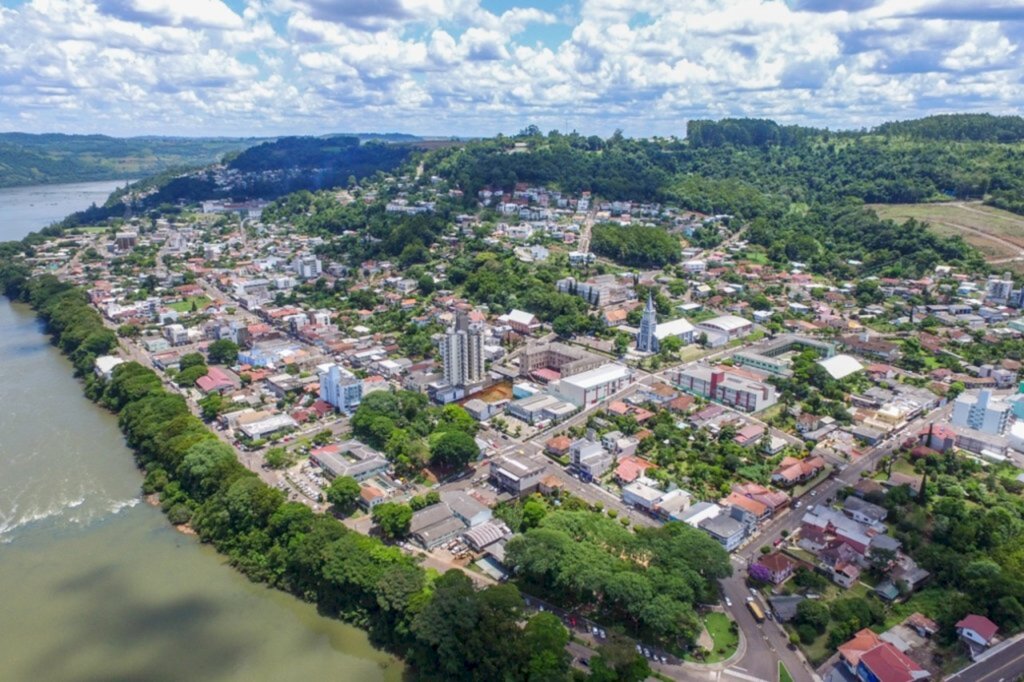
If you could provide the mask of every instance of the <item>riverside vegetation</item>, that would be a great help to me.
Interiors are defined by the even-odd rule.
[[[49,275],[30,277],[19,265],[0,265],[0,287],[8,297],[30,303],[45,322],[55,344],[71,358],[88,397],[118,414],[119,424],[145,475],[143,492],[156,495],[172,524],[191,524],[202,541],[211,543],[248,577],[316,603],[321,613],[365,627],[374,643],[404,657],[419,680],[564,680],[571,674],[565,646],[570,636],[557,617],[549,613],[527,614],[517,586],[502,584],[478,590],[461,570],[439,574],[424,569],[398,548],[349,530],[335,520],[285,498],[241,465],[232,449],[217,439],[201,420],[191,414],[183,397],[165,390],[157,374],[133,361],[117,367],[110,383],[99,379],[90,371],[97,356],[111,351],[118,343],[80,289]],[[641,680],[650,673],[645,660],[634,653],[630,642],[615,632],[591,662],[593,680]],[[679,542],[680,528],[651,532],[644,542],[652,551],[660,544]],[[604,594],[614,600],[617,588],[634,583],[641,575],[624,565],[621,579],[607,584]],[[697,576],[695,566],[682,586],[688,595],[707,592],[711,584]],[[661,619],[693,621],[687,605],[678,603]],[[668,545],[653,553],[664,555]]]

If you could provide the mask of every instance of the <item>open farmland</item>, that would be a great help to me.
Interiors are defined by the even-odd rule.
[[[937,233],[948,236],[958,235],[981,252],[989,263],[1004,265],[1009,269],[1024,272],[1024,217],[975,202],[959,203],[912,204],[878,204],[868,205],[881,217],[901,223],[911,218],[928,223]]]

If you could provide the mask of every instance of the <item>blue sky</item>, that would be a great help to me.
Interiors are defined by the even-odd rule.
[[[1018,46],[1024,37],[1024,0],[501,0],[0,0],[0,130],[109,134],[238,135],[314,134],[343,131],[396,131],[434,135],[486,135],[513,132],[529,124],[606,135],[618,128],[633,136],[683,135],[687,119],[750,116],[835,128],[873,126],[883,121],[959,111],[1018,112],[1024,97],[1024,62]]]

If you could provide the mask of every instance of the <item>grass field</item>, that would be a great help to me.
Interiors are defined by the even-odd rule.
[[[934,231],[945,236],[957,235],[976,248],[990,261],[995,261],[1020,257],[1024,251],[1024,217],[976,203],[894,204],[880,204],[868,205],[881,217],[901,223],[911,218],[929,223]],[[1006,264],[1009,269],[1024,271],[1024,262],[1010,262]]]
[[[732,622],[725,614],[717,612],[709,612],[702,621],[714,644],[712,649],[701,662],[706,663],[716,663],[727,659],[734,654],[738,646],[739,637],[738,632],[734,632],[731,626]],[[687,655],[686,660],[696,660]]]
[[[779,682],[794,682],[792,677],[788,670],[780,660],[778,664],[779,668],[779,672],[778,676]]]
[[[191,297],[185,300],[170,304],[168,307],[180,313],[187,313],[191,311],[194,303],[197,310],[201,311],[211,303],[210,299],[204,295],[204,296]]]

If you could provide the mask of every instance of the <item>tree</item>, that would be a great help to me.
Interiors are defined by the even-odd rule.
[[[461,406],[454,404],[448,404],[443,407],[439,416],[437,430],[442,431],[460,431],[467,434],[473,435],[477,432],[479,425],[477,421]]]
[[[208,422],[213,421],[221,412],[225,405],[223,397],[219,393],[213,392],[198,401],[203,419]]]
[[[207,355],[209,362],[215,364],[232,365],[237,361],[239,350],[238,345],[229,339],[221,339],[211,343],[207,350]]]
[[[358,482],[353,478],[349,476],[338,476],[332,480],[326,491],[327,500],[339,511],[343,513],[351,512],[355,507],[360,497],[361,488]]]
[[[557,616],[547,612],[542,612],[533,616],[527,623],[524,629],[525,650],[530,657],[526,667],[527,679],[531,682],[560,682],[565,680],[568,672],[571,658],[565,648],[569,640],[569,633]]]
[[[647,659],[640,655],[631,641],[620,635],[609,632],[610,636],[606,642],[598,646],[598,655],[591,660],[592,675],[590,679],[599,682],[640,682],[650,676],[651,670]]]
[[[385,502],[374,507],[372,513],[372,520],[378,527],[384,537],[392,540],[404,538],[408,533],[413,511],[408,505],[395,503]]]
[[[179,361],[179,370],[183,371],[191,367],[198,366],[206,366],[206,361],[201,353],[195,352],[191,353],[188,353],[182,356]]]
[[[529,499],[522,505],[522,531],[539,526],[541,521],[546,515],[548,510],[544,503],[535,499]]]
[[[659,354],[660,354],[666,357],[675,357],[684,345],[678,337],[670,336],[661,341],[659,345]]]
[[[313,444],[319,446],[325,446],[333,439],[334,433],[329,429],[323,429],[313,436],[312,441]]]
[[[186,387],[192,387],[199,378],[206,375],[209,371],[206,365],[192,365],[178,373],[175,377],[175,381],[179,386]]]
[[[479,456],[479,447],[472,436],[462,431],[448,431],[432,436],[430,449],[431,459],[433,463],[454,468],[462,468]]]
[[[274,469],[282,469],[288,467],[293,463],[294,459],[285,447],[274,447],[267,450],[264,458],[267,465]]]
[[[797,604],[796,615],[797,624],[809,626],[819,632],[823,632],[827,626],[831,618],[829,608],[824,604],[817,600],[806,599]]]

